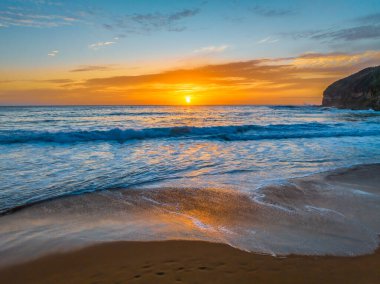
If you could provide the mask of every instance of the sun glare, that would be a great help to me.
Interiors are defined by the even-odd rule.
[[[185,100],[187,104],[190,104],[191,102],[191,96],[185,96]]]

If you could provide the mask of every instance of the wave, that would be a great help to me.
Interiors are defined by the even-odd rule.
[[[340,123],[333,124],[311,123],[304,123],[302,124],[277,124],[264,126],[256,125],[220,126],[196,127],[191,126],[133,129],[124,129],[116,128],[108,130],[93,130],[63,131],[51,132],[47,131],[5,130],[0,131],[0,144],[24,143],[33,142],[45,142],[68,143],[79,142],[102,141],[112,141],[123,142],[131,140],[140,140],[160,138],[182,138],[205,139],[216,139],[228,141],[251,140],[274,139],[313,138],[355,136],[380,136],[380,130],[376,127],[363,127],[357,128],[352,125],[347,125]]]

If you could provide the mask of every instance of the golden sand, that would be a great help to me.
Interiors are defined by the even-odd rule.
[[[26,263],[0,269],[0,283],[131,283],[280,283],[374,283],[380,283],[380,251],[370,255],[351,257],[311,256],[299,256],[277,257],[255,254],[242,251],[223,244],[210,243],[197,241],[165,241],[161,242],[120,242],[106,243],[71,252],[46,256]]]

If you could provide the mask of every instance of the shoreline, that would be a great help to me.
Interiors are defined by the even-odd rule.
[[[0,279],[6,283],[212,283],[338,283],[377,283],[380,279],[380,250],[378,249],[374,254],[350,257],[332,256],[307,256],[291,255],[284,257],[276,257],[246,252],[224,244],[199,241],[166,241],[136,242],[122,241],[99,244],[68,252],[52,254],[24,263],[0,268]]]
[[[201,188],[185,189],[178,188],[130,189],[99,192],[61,198],[32,205],[0,217],[0,256],[0,267],[12,266],[59,252],[65,252],[107,242],[124,241],[150,242],[170,240],[193,240],[225,243],[243,250],[252,252],[277,255],[327,255],[346,256],[363,255],[372,253],[379,249],[379,205],[380,163],[360,165],[289,180],[285,183],[269,185],[252,194],[226,189]]]
[[[76,197],[74,196],[88,195],[100,193],[106,191],[114,191],[126,189],[127,190],[141,190],[139,189],[147,190],[151,190],[156,188],[135,188],[109,188],[72,194],[66,194],[61,196],[46,198],[48,199],[39,200],[24,204],[8,209],[4,211],[0,211],[0,217],[7,216],[32,207],[45,204],[51,202],[62,200],[69,198]],[[354,163],[346,166],[328,169],[322,169],[319,171],[305,174],[290,178],[285,180],[290,182],[298,180],[307,179],[311,177],[318,176],[338,175],[346,173],[350,171],[359,169],[367,167],[380,167],[380,163]],[[263,185],[258,187],[256,191],[270,187],[274,186],[278,183],[272,181]],[[179,188],[182,189],[189,189],[187,188]],[[225,187],[221,189],[226,189]]]

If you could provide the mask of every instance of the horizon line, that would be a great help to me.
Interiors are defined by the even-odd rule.
[[[91,105],[92,104],[75,104],[61,105],[57,104],[47,105],[33,105],[35,104],[27,105],[1,105],[0,103],[0,107],[113,107],[111,106],[118,107],[116,106],[123,107],[192,107],[215,106],[283,106],[312,107],[310,106],[318,107],[323,105],[321,104],[214,104],[206,105],[208,104],[201,105],[203,104],[190,105],[184,104],[171,105],[151,104],[153,105],[145,104],[137,105],[129,104],[131,105],[125,104],[103,104],[105,105],[99,104],[100,105],[95,104]]]

